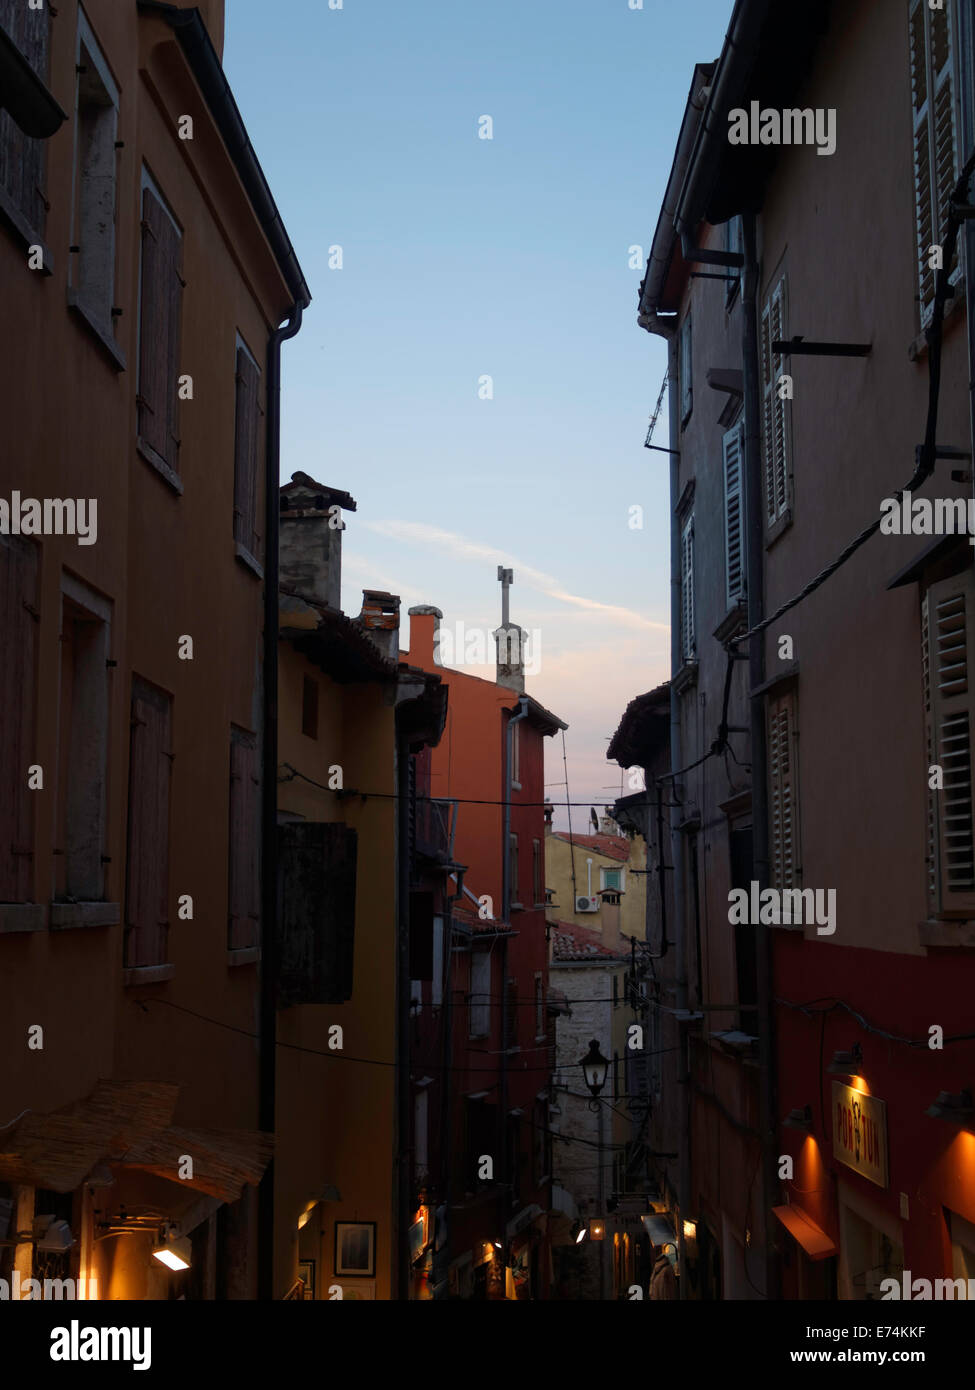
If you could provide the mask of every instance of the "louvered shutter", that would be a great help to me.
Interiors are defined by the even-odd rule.
[[[178,420],[178,386],[180,347],[182,279],[180,275],[181,237],[159,199],[147,186],[143,191],[141,296],[140,330],[139,435],[174,471],[178,471],[179,455]]]
[[[744,428],[740,424],[723,435],[725,506],[726,578],[726,600],[729,607],[741,597],[743,585],[742,441]]]
[[[166,959],[169,910],[169,808],[171,761],[171,697],[134,677],[131,704],[128,824],[126,870],[126,967],[163,964]]]
[[[3,659],[0,663],[0,902],[23,902],[32,900],[34,849],[34,794],[28,787],[28,767],[35,762],[36,632],[38,621],[38,551],[35,545],[16,537],[0,536],[0,629],[3,635]]]
[[[282,1008],[305,1003],[339,1003],[352,998],[353,984],[357,849],[357,832],[341,823],[292,822],[278,826],[279,869],[278,886],[278,1005]]]
[[[681,423],[684,424],[692,411],[693,399],[692,355],[692,323],[688,313],[680,330],[680,357],[679,362],[681,405]]]
[[[235,471],[235,496],[234,529],[235,539],[255,557],[259,558],[260,538],[257,516],[258,449],[259,435],[259,370],[248,352],[241,345],[237,352],[236,390]]]
[[[914,148],[913,154],[915,193],[918,278],[922,327],[930,315],[933,303],[936,273],[929,265],[930,247],[943,244],[946,235],[949,198],[956,178],[956,134],[953,69],[953,51],[950,5],[940,10],[931,10],[925,0],[914,0],[910,14],[910,57]],[[954,262],[948,267],[949,273],[956,267]]]
[[[766,490],[767,523],[771,527],[784,515],[788,507],[788,462],[786,401],[780,398],[778,386],[779,378],[785,371],[785,357],[772,351],[772,342],[784,339],[786,312],[786,284],[783,276],[768,297],[762,315],[763,442]]]
[[[253,734],[233,728],[231,738],[230,800],[229,830],[228,945],[230,949],[242,949],[257,946],[259,941],[260,902],[259,897],[259,850],[260,846],[259,797],[260,782],[258,772],[256,738]]]
[[[936,912],[971,911],[975,904],[975,830],[972,795],[971,699],[969,674],[970,632],[975,606],[975,589],[970,572],[932,585],[924,596],[922,611],[923,661],[929,764],[938,764],[943,770],[943,788],[929,793],[929,883]]]
[[[695,652],[694,571],[694,536],[693,515],[684,524],[681,539],[681,639],[683,660],[688,661],[693,659]]]
[[[33,231],[43,236],[46,220],[46,204],[43,190],[46,141],[29,137],[16,125],[8,111],[0,111],[0,182]],[[47,5],[41,10],[29,9],[26,0],[0,0],[0,23],[42,82],[47,83],[48,77],[49,29],[50,17]]]
[[[769,702],[768,715],[769,823],[770,839],[770,884],[780,890],[796,886],[798,859],[797,828],[797,783],[795,760],[795,701],[792,693]]]

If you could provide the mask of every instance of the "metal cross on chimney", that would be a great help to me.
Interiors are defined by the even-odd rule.
[[[509,589],[513,581],[513,570],[498,566],[497,577],[502,585],[502,613],[501,626],[506,633],[509,626]]]

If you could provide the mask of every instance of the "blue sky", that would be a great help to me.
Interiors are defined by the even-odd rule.
[[[640,11],[624,0],[349,0],[333,11],[324,0],[278,0],[270,21],[267,0],[228,0],[225,69],[315,298],[299,337],[284,348],[282,477],[298,469],[352,493],[359,505],[344,536],[343,607],[358,614],[363,586],[399,592],[406,607],[421,601],[438,605],[447,625],[494,628],[501,617],[497,564],[514,568],[511,617],[540,635],[540,668],[528,690],[565,720],[571,799],[600,804],[619,792],[620,770],[605,762],[605,749],[627,701],[667,677],[669,648],[667,459],[641,447],[666,364],[663,345],[635,324],[640,271],[628,268],[629,246],[650,244],[695,63],[718,56],[732,0],[644,0]],[[546,781],[562,780],[561,747],[551,746]],[[493,140],[478,139],[478,119],[492,117]],[[329,269],[329,246],[342,246],[343,269]],[[493,378],[493,400],[478,399],[478,380]],[[627,524],[634,504],[645,509],[642,531]]]

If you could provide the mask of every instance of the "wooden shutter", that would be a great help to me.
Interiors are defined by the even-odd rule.
[[[949,197],[957,176],[952,39],[950,5],[941,10],[931,10],[925,0],[914,0],[910,15],[910,59],[914,145],[913,156],[915,193],[918,279],[922,327],[926,322],[932,310],[936,273],[929,265],[930,247],[943,244],[946,235]],[[947,270],[954,270],[955,261]]]
[[[938,764],[943,770],[943,789],[929,791],[928,849],[929,883],[935,912],[964,911],[967,915],[975,905],[975,829],[972,793],[972,721],[969,667],[971,622],[975,609],[975,586],[970,572],[929,586],[922,603],[923,666],[929,765]]]
[[[33,899],[34,825],[34,794],[28,787],[28,767],[35,761],[36,633],[38,622],[38,551],[35,545],[16,537],[0,536],[0,631],[3,635],[3,659],[0,663],[0,902],[25,902]]]
[[[43,236],[46,222],[46,203],[44,194],[45,140],[29,138],[16,124],[8,112],[0,110],[0,182],[34,233]],[[47,83],[49,62],[49,31],[50,17],[47,5],[41,10],[30,10],[25,0],[0,0],[0,23],[42,82]]]
[[[171,760],[171,697],[134,676],[131,707],[127,854],[126,859],[126,936],[125,965],[129,967],[165,964],[169,915],[169,815]]]
[[[229,841],[228,945],[231,950],[259,946],[260,918],[260,822],[259,807],[260,783],[255,734],[234,728],[231,733]]]
[[[260,372],[250,355],[243,346],[239,346],[237,352],[236,389],[235,476],[234,527],[235,539],[255,557],[259,559],[260,545],[260,531],[257,511],[258,489],[259,393]]]
[[[772,351],[772,341],[782,340],[785,332],[786,285],[784,276],[776,285],[766,302],[762,317],[763,442],[766,486],[767,521],[770,527],[786,512],[788,505],[788,462],[786,401],[779,397],[778,381],[785,369],[785,357]]]
[[[681,542],[681,641],[683,660],[688,661],[694,658],[695,651],[694,572],[694,536],[693,515],[687,519],[682,531]]]
[[[725,503],[726,579],[726,600],[729,607],[741,597],[743,584],[742,442],[744,430],[740,424],[723,435],[723,447]]]
[[[780,890],[796,885],[798,866],[797,820],[797,771],[795,763],[795,697],[791,693],[769,701],[768,723],[769,811],[770,849],[770,884]]]
[[[689,313],[682,324],[680,335],[680,352],[679,365],[681,400],[681,425],[685,423],[692,411],[693,399],[692,355],[692,325]]]
[[[341,823],[292,822],[278,826],[279,864],[278,896],[279,1007],[308,1003],[340,1003],[352,998],[353,982],[357,847],[357,832]]]
[[[178,419],[178,384],[180,347],[182,280],[180,275],[181,237],[165,208],[150,188],[145,187],[143,195],[140,337],[139,416],[138,426],[140,438],[174,471],[178,471],[179,457]]]

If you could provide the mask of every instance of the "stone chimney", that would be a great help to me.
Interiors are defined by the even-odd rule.
[[[399,623],[400,597],[387,592],[364,589],[362,607],[358,620],[375,646],[388,660],[399,661]]]
[[[509,617],[509,590],[513,580],[513,571],[499,566],[497,572],[497,577],[502,586],[502,614],[501,625],[494,633],[496,645],[496,682],[521,694],[525,688],[524,657],[524,631],[516,624],[511,623]]]
[[[603,835],[614,836],[619,836],[619,826],[615,819],[605,811],[599,818],[599,833]]]
[[[600,900],[600,920],[602,935],[602,944],[609,949],[618,948],[620,936],[621,903],[608,901],[604,895]]]
[[[551,835],[553,831],[554,806],[550,803],[546,803],[543,809],[546,835]]]
[[[428,670],[432,667],[441,665],[439,651],[440,643],[439,626],[444,616],[440,609],[431,605],[422,604],[411,607],[408,611],[410,619],[410,636],[409,659],[412,664]]]
[[[341,555],[342,535],[345,525],[341,514],[343,510],[356,511],[356,503],[348,493],[320,484],[303,472],[296,472],[280,491],[280,584],[294,590],[306,598],[341,611]]]

